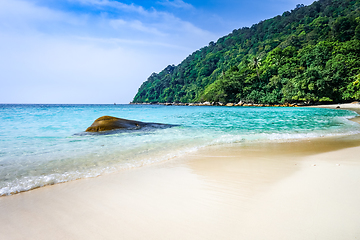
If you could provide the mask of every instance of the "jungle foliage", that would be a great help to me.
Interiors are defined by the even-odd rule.
[[[238,29],[190,55],[177,66],[169,65],[159,73],[154,73],[142,84],[133,100],[134,103],[153,102],[202,102],[206,101],[215,102],[244,102],[273,104],[277,103],[322,102],[346,102],[360,99],[360,0],[318,0],[309,6],[297,5],[295,9],[249,27]]]

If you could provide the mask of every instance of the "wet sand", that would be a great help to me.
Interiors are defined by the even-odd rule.
[[[340,109],[342,109],[354,111],[360,114],[360,104],[359,102],[355,102],[353,103],[337,104],[319,105],[314,106],[310,106],[308,107],[321,108]],[[351,120],[356,122],[359,123],[360,123],[360,116],[352,119]]]
[[[104,176],[45,187],[11,196],[0,197],[0,239],[278,239],[360,239],[360,136],[355,136],[331,137],[289,142],[265,143],[245,143],[210,147],[189,155],[164,163]],[[348,104],[339,108],[359,111],[360,105]],[[338,104],[321,107],[337,108]],[[359,122],[359,118],[352,119]]]
[[[345,136],[289,142],[267,143],[245,143],[219,146],[203,149],[193,154],[164,163],[104,176],[45,187],[27,192],[0,198],[0,239],[277,239],[360,239],[360,136]]]

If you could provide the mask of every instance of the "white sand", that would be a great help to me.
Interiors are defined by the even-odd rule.
[[[332,108],[349,109],[360,109],[360,103],[356,102],[352,103],[347,103],[333,104],[321,105],[311,106],[309,107],[326,108]]]
[[[204,149],[192,155],[161,164],[104,176],[46,187],[15,195],[0,198],[0,239],[272,239],[276,240],[285,239],[360,239],[360,141],[358,136],[307,140],[301,142],[261,144],[235,145]]]
[[[313,106],[309,106],[307,107],[320,108],[324,108],[337,109],[341,109],[350,110],[355,112],[359,114],[360,115],[360,103],[358,102],[352,102],[354,103],[337,104],[319,105]],[[351,120],[360,124],[360,116],[358,116],[352,119]]]

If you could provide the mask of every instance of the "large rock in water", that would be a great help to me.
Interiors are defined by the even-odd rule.
[[[97,132],[113,130],[118,129],[139,129],[146,126],[160,127],[173,126],[173,125],[162,124],[158,123],[149,123],[137,121],[118,118],[110,116],[103,116],[97,119],[96,119],[92,125],[86,129],[86,132]]]

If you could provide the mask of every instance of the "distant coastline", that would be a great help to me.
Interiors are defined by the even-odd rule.
[[[231,103],[213,102],[209,102],[187,103],[179,103],[175,102],[171,103],[158,103],[160,102],[154,103],[146,103],[148,102],[140,103],[135,103],[131,102],[128,104],[133,105],[153,105],[174,106],[216,106],[237,107],[241,106],[254,107],[314,107],[335,108],[350,108],[355,109],[360,108],[360,102],[355,101],[355,102],[348,103],[328,104],[316,104],[296,103],[274,104],[266,104],[246,103],[242,102],[236,103]]]

